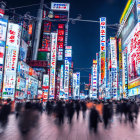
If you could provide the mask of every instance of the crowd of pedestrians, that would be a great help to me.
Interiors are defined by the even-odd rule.
[[[40,101],[28,101],[23,103],[23,102],[18,101],[16,102],[15,111],[15,117],[17,120],[19,129],[23,134],[29,132],[30,129],[37,126],[40,115],[44,112],[49,116],[54,116],[56,119],[55,123],[61,126],[62,126],[64,122],[64,120],[67,120],[67,123],[72,124],[72,122],[74,114],[76,114],[77,121],[79,118],[79,113],[82,112],[83,120],[89,120],[89,127],[90,131],[94,131],[96,133],[98,130],[98,125],[99,123],[103,123],[105,129],[107,129],[110,127],[113,120],[113,115],[115,114],[119,116],[120,123],[121,121],[122,123],[123,119],[126,124],[128,120],[133,128],[134,127],[134,123],[138,121],[137,120],[139,112],[139,104],[134,101],[128,100],[114,101],[110,100],[106,101],[102,101],[94,100],[95,101],[85,100],[82,101],[78,100],[72,100],[68,101],[58,100],[52,100],[45,103],[44,103]],[[0,133],[3,131],[7,123],[9,114],[10,114],[11,110],[11,102],[12,101],[8,100],[7,101],[4,105],[0,104]],[[89,113],[88,117],[86,116],[88,113],[86,112],[90,112]]]

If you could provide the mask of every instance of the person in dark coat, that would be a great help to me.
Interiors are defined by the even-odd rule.
[[[137,120],[139,112],[139,107],[137,103],[135,101],[134,115],[135,113],[135,122],[137,122]]]
[[[77,121],[79,117],[80,105],[79,101],[76,101],[76,102],[75,106],[76,104],[75,108],[77,115]]]
[[[7,99],[7,103],[2,106],[1,105],[0,118],[0,123],[2,128],[5,128],[8,121],[8,116],[10,115],[11,111],[11,100],[9,99]]]
[[[94,106],[91,110],[89,118],[90,123],[89,121],[90,129],[90,130],[94,129],[95,134],[96,133],[98,128],[98,122],[101,121],[101,120],[98,112],[95,108]]]
[[[67,111],[68,119],[70,124],[71,124],[74,113],[74,106],[73,101],[69,103],[68,102]]]
[[[17,104],[16,102],[15,112],[16,110],[16,117],[17,119],[20,114],[21,109],[22,107],[22,103],[18,102]]]
[[[64,107],[62,101],[58,101],[56,108],[56,113],[58,118],[59,124],[60,125],[64,123]]]
[[[110,115],[109,104],[108,103],[104,103],[103,110],[103,120],[105,128],[107,128],[109,121]]]
[[[46,110],[49,116],[50,114],[51,116],[52,110],[52,105],[50,101],[49,100],[46,104]]]
[[[86,102],[84,102],[86,101],[82,102],[81,106],[82,105],[83,118],[85,119],[86,115],[87,105],[86,107]]]

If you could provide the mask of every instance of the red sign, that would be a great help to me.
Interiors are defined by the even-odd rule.
[[[28,63],[30,65],[28,66],[35,67],[47,67],[48,66],[48,62],[46,61],[33,60]]]
[[[32,32],[32,25],[31,23],[28,27],[28,34],[30,34],[31,36]]]
[[[58,30],[58,36],[63,36],[64,34],[64,30]]]

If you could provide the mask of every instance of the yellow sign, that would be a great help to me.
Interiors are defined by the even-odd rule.
[[[126,15],[126,14],[129,9],[131,4],[132,4],[133,0],[128,0],[128,1],[122,15],[120,19],[120,25],[122,21],[125,17]]]
[[[128,84],[128,89],[130,89],[136,87],[140,85],[140,78],[138,79],[137,80],[133,82]]]

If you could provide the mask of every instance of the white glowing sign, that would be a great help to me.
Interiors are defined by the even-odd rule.
[[[69,86],[69,60],[65,59],[65,69],[64,82],[64,87],[65,97],[68,98]]]
[[[52,37],[51,42],[51,61],[50,76],[50,93],[49,97],[52,98],[54,98],[55,92],[55,76],[56,72],[55,74],[56,68],[56,55],[57,41],[57,33],[51,33]]]
[[[10,23],[8,25],[7,39],[6,46],[6,52],[5,65],[4,78],[3,95],[2,97],[5,98],[11,98],[12,100],[14,99],[15,89],[16,74],[17,64],[19,49],[20,44],[21,28],[18,24]]]
[[[69,11],[70,4],[68,3],[60,3],[52,2],[51,4],[51,8],[52,10],[65,11]]]

